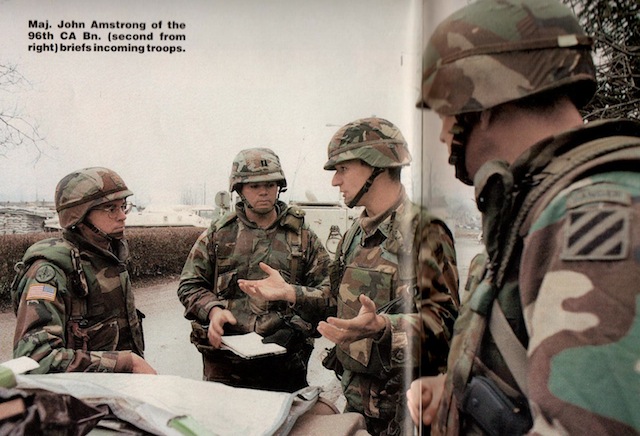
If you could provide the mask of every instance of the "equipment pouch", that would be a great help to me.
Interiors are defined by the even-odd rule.
[[[335,372],[337,378],[340,380],[344,371],[344,369],[340,361],[337,357],[336,346],[326,349],[327,353],[325,357],[322,360],[322,365],[327,369]]]
[[[210,343],[208,339],[208,325],[203,325],[198,321],[191,321],[191,325],[192,329],[190,336],[190,341],[195,345],[199,352],[204,354],[211,353],[215,352],[216,350]]]
[[[517,405],[498,388],[493,381],[486,377],[479,376],[473,378],[465,390],[462,406],[462,411],[472,418],[485,431],[492,436],[507,435],[519,435],[524,434],[532,427],[532,420],[527,406],[521,407]]]

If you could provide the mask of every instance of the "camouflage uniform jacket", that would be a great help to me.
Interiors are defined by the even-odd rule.
[[[404,191],[394,206],[378,217],[368,218],[365,212],[345,235],[338,249],[336,260],[332,266],[332,290],[337,300],[337,317],[349,319],[356,316],[360,308],[359,295],[364,294],[371,298],[379,309],[390,302],[400,300],[403,304],[395,304],[385,312],[386,328],[379,339],[367,338],[337,348],[337,355],[345,370],[341,380],[344,393],[350,408],[373,418],[392,419],[396,412],[396,405],[404,401],[406,377],[417,377],[418,367],[422,373],[433,375],[444,371],[458,303],[458,275],[453,237],[446,225],[409,200]]]
[[[225,325],[225,333],[243,333],[255,331],[265,337],[276,332],[283,324],[283,317],[298,316],[315,327],[318,322],[326,317],[326,311],[330,304],[328,293],[316,288],[328,277],[329,256],[317,236],[304,221],[302,210],[286,206],[283,202],[278,202],[277,207],[279,211],[276,221],[270,228],[262,229],[247,219],[242,202],[236,205],[236,211],[222,217],[203,232],[194,245],[185,263],[181,276],[178,295],[185,308],[185,318],[208,324],[208,315],[212,308],[217,306],[230,310],[238,321],[236,325]],[[261,279],[267,275],[258,267],[261,261],[279,271],[283,278],[294,286],[297,302],[293,305],[283,301],[270,302],[250,297],[240,290],[237,284],[238,279]],[[296,277],[292,277],[294,262],[298,265],[295,272]]]
[[[62,238],[39,241],[30,247],[23,256],[24,272],[16,277],[13,299],[17,320],[14,342],[14,357],[28,356],[38,361],[41,366],[32,373],[65,372],[132,372],[132,351],[143,357],[144,346],[140,315],[135,308],[134,297],[126,265],[129,255],[128,246],[124,240],[117,241],[117,254],[100,248],[77,232],[65,230]]]
[[[462,410],[467,382],[475,376],[487,376],[517,405],[528,405],[533,419],[531,434],[638,434],[640,427],[638,408],[640,381],[638,370],[640,342],[640,267],[638,257],[640,243],[640,124],[629,121],[595,122],[537,144],[511,166],[491,172],[491,163],[485,164],[476,176],[475,182],[489,262],[485,277],[474,291],[457,321],[449,361],[449,372],[434,434],[484,434],[483,430]],[[522,390],[502,357],[485,321],[496,298],[513,331],[526,350],[524,372],[526,381]]]

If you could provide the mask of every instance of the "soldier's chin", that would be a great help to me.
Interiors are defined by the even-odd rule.
[[[109,234],[109,236],[115,239],[123,239],[124,237],[124,229],[123,231],[115,232]]]
[[[273,204],[272,206],[268,207],[255,207],[253,208],[253,212],[261,215],[265,215],[270,213],[274,208]]]

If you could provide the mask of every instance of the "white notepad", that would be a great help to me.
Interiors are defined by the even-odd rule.
[[[239,335],[223,336],[222,341],[223,344],[222,349],[227,349],[246,359],[251,359],[259,357],[263,357],[273,355],[277,355],[286,353],[286,348],[275,343],[263,343],[262,341],[263,337],[254,332]]]
[[[31,358],[25,356],[21,356],[1,363],[0,365],[4,367],[8,368],[12,370],[14,374],[22,374],[28,371],[35,369],[39,367],[39,363]]]

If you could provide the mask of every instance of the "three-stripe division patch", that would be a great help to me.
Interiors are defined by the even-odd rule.
[[[629,217],[628,210],[617,208],[605,208],[580,211],[576,210],[569,213],[565,225],[565,239],[561,259],[566,260],[614,260],[623,259],[628,256],[629,244]]]

